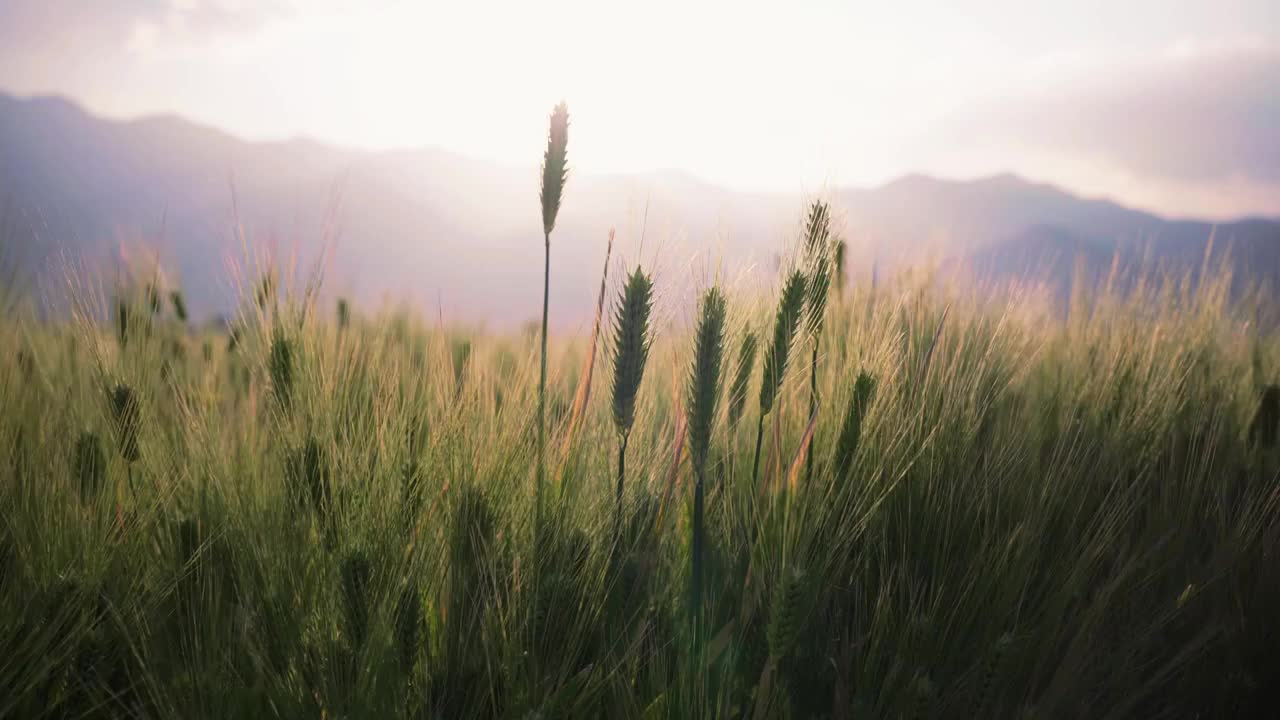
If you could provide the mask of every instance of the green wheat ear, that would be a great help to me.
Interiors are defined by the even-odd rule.
[[[84,432],[77,441],[74,453],[74,461],[75,475],[79,482],[79,488],[82,500],[87,503],[97,496],[104,483],[106,467],[106,458],[100,440],[96,434],[89,432]]]
[[[784,658],[797,639],[803,619],[803,597],[805,576],[801,569],[792,569],[776,587],[773,599],[767,632],[770,654],[776,661]]]
[[[344,560],[341,567],[341,583],[346,621],[346,630],[351,639],[353,648],[358,649],[363,647],[368,636],[369,618],[369,588],[371,577],[371,569],[369,560],[363,553],[356,551],[348,555]]]
[[[465,372],[471,356],[471,343],[469,339],[461,338],[455,338],[451,344],[451,359],[452,367],[455,378],[455,394],[461,394],[465,378]]]
[[[114,388],[110,396],[112,413],[115,421],[120,454],[129,464],[138,460],[140,456],[138,445],[138,434],[141,418],[141,413],[135,393],[128,385],[121,383]]]
[[[860,441],[863,423],[868,409],[874,397],[876,382],[874,378],[865,372],[861,372],[856,379],[853,392],[847,406],[837,444],[835,468],[837,479],[845,479],[852,469],[854,460]]]
[[[768,414],[772,409],[788,365],[791,346],[799,324],[804,307],[806,279],[802,271],[796,270],[791,273],[785,284],[776,314],[771,345],[767,347],[763,364],[763,372],[759,397],[761,414]]]
[[[129,304],[123,299],[117,299],[115,311],[115,315],[117,335],[119,343],[122,348],[127,345],[131,320],[131,310]]]
[[[540,195],[544,235],[544,287],[541,330],[540,367],[538,398],[538,451],[535,493],[535,539],[542,520],[543,488],[546,471],[545,462],[547,347],[549,298],[550,248],[550,235],[554,227],[568,173],[567,163],[568,117],[567,105],[563,101],[554,108],[550,118],[547,148],[544,154]]]
[[[835,286],[837,297],[842,297],[848,281],[847,276],[847,242],[842,238],[835,239],[833,250],[833,276],[832,280]]]
[[[620,296],[615,321],[614,375],[612,393],[613,420],[618,433],[624,437],[629,434],[635,418],[636,397],[644,374],[650,348],[649,321],[652,307],[653,287],[651,280],[638,265],[636,270],[630,275]]]
[[[823,324],[831,280],[830,210],[826,202],[816,201],[812,204],[806,224],[805,237],[805,270],[807,278],[806,291],[806,329],[809,335],[815,338],[819,335]]]
[[[747,397],[751,372],[753,371],[758,349],[758,339],[754,332],[748,331],[743,335],[739,348],[737,364],[729,395],[729,423],[731,431],[736,428],[745,408],[745,402]]]
[[[704,295],[700,302],[699,320],[695,335],[695,358],[689,381],[687,397],[688,439],[695,469],[704,467],[709,448],[711,431],[719,399],[726,313],[725,297],[719,288],[712,287]]]
[[[1258,447],[1269,448],[1274,447],[1280,437],[1280,386],[1274,385],[1268,385],[1264,388],[1258,407],[1250,424],[1248,435],[1249,443],[1252,447]]]
[[[294,354],[291,342],[281,334],[276,334],[271,344],[269,362],[269,369],[273,389],[282,407],[287,410],[291,404],[294,373]]]
[[[339,298],[337,302],[337,307],[336,311],[337,317],[337,321],[339,330],[344,330],[349,326],[350,318],[350,309],[348,301],[344,298]]]
[[[396,641],[402,673],[407,674],[412,671],[420,643],[420,637],[423,620],[422,604],[415,583],[409,582],[402,590],[397,601],[395,620]]]
[[[157,286],[152,283],[148,283],[145,289],[145,293],[148,307],[152,315],[159,315],[162,309],[161,296]]]
[[[185,324],[188,319],[188,313],[183,294],[179,290],[175,290],[170,293],[170,300],[175,316],[180,322]]]
[[[635,417],[636,400],[647,362],[650,345],[649,319],[652,307],[653,285],[651,280],[638,265],[629,277],[619,298],[614,327],[614,374],[612,392],[612,407],[614,424],[619,437],[618,475],[616,491],[615,540],[621,536],[622,504],[624,489],[626,448]]]
[[[691,598],[693,611],[691,615],[696,623],[700,617],[702,604],[701,595],[705,539],[704,498],[704,470],[709,449],[711,432],[719,400],[726,308],[724,294],[716,287],[711,287],[700,301],[699,320],[695,334],[695,355],[687,395],[688,437],[695,475],[695,491],[691,549],[692,561]]]
[[[772,341],[765,352],[759,398],[760,410],[755,447],[752,476],[753,485],[758,479],[760,455],[763,440],[764,418],[772,409],[787,367],[791,346],[803,313],[805,302],[805,277],[802,271],[794,270],[788,278],[784,287],[775,319]]]
[[[549,235],[554,228],[568,174],[567,161],[567,147],[569,119],[567,106],[562,100],[551,113],[547,147],[542,168],[542,176],[540,198],[542,209],[544,235]]]

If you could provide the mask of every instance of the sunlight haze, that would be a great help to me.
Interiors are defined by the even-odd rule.
[[[546,111],[559,98],[569,101],[574,120],[572,164],[580,172],[603,173],[674,169],[735,189],[807,191],[835,185],[874,185],[911,171],[965,178],[1010,171],[1173,215],[1280,214],[1280,99],[1280,4],[1263,0],[1018,3],[993,0],[961,4],[930,0],[899,2],[650,2],[640,6],[567,0],[534,3],[340,2],[333,0],[132,0],[96,4],[60,0],[8,0],[0,10],[0,89],[21,94],[65,94],[96,112],[123,118],[170,112],[251,139],[306,138],[369,150],[434,146],[514,165],[536,164]],[[1160,146],[1208,146],[1177,167],[1151,161],[1139,145],[1154,135]],[[1146,100],[1137,110],[1114,100],[1120,96]]]

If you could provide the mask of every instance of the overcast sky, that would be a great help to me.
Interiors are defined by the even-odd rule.
[[[529,0],[507,3],[362,0],[0,0],[0,90],[22,95],[56,93],[118,118],[168,111],[256,140],[299,136],[366,148],[438,146],[507,163],[537,163],[548,110],[562,96],[573,112],[571,162],[583,172],[683,169],[712,182],[745,189],[812,190],[831,185],[879,183],[910,171],[964,178],[1008,170],[1172,215],[1280,214],[1280,0],[1013,0],[737,1],[653,0],[637,3],[578,0]]]

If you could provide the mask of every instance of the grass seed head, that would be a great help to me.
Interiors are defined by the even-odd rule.
[[[753,370],[758,350],[758,339],[755,333],[748,330],[743,336],[739,348],[737,363],[729,397],[729,419],[730,429],[735,428],[740,420],[744,410],[749,387],[750,377]]]
[[[175,316],[180,322],[185,324],[188,319],[188,313],[183,294],[179,290],[175,290],[170,293],[170,300]]]
[[[1280,385],[1267,385],[1263,390],[1259,404],[1249,428],[1249,438],[1250,444],[1256,447],[1271,448],[1275,446],[1280,438]]]
[[[615,318],[614,337],[614,375],[612,393],[613,418],[617,431],[624,436],[628,435],[635,420],[636,398],[646,367],[651,340],[649,324],[653,298],[653,283],[638,265],[636,270],[630,275],[620,296]]]
[[[294,375],[294,355],[292,345],[288,339],[281,334],[276,334],[271,344],[269,362],[269,369],[273,389],[281,405],[287,409],[290,405]]]
[[[855,382],[854,389],[847,406],[837,444],[836,455],[836,479],[844,479],[852,469],[854,460],[860,441],[863,423],[867,411],[874,396],[876,382],[874,378],[865,372],[860,372]]]
[[[339,298],[337,302],[337,322],[339,330],[344,330],[349,326],[350,316],[350,308],[348,302],[345,298]]]
[[[122,348],[127,345],[131,323],[131,309],[128,303],[123,299],[116,299],[115,315],[117,336],[119,343]]]
[[[363,552],[353,551],[344,560],[341,567],[341,585],[346,624],[346,630],[354,648],[362,648],[367,640],[369,623],[369,599],[371,576],[372,572],[370,562]]]
[[[402,590],[396,604],[395,627],[397,648],[402,672],[407,674],[411,671],[418,653],[423,617],[422,603],[415,585],[409,581]]]
[[[803,620],[803,598],[805,577],[803,571],[793,568],[790,572],[785,572],[785,577],[776,587],[774,594],[767,631],[770,654],[776,659],[783,658],[797,639]]]
[[[549,236],[554,228],[568,174],[567,159],[567,146],[569,119],[567,105],[562,101],[554,109],[550,117],[547,149],[544,155],[540,196],[544,233]]]
[[[775,319],[772,342],[768,347],[764,359],[760,395],[760,408],[763,415],[771,411],[786,371],[788,365],[791,346],[799,324],[804,307],[806,279],[803,273],[796,269],[789,276],[784,286]]]
[[[125,460],[130,463],[137,461],[140,456],[138,445],[138,434],[141,418],[141,413],[136,395],[128,385],[122,383],[116,385],[110,394],[111,407],[116,429],[120,453]]]
[[[89,502],[98,495],[104,483],[106,468],[106,457],[99,439],[97,435],[91,432],[85,432],[78,438],[75,448],[73,461],[75,475],[77,479],[82,500]]]
[[[162,309],[161,295],[156,285],[150,283],[146,286],[145,293],[147,302],[147,306],[152,316],[159,315]]]
[[[726,309],[725,297],[718,287],[711,287],[704,295],[700,302],[699,320],[695,333],[694,364],[690,375],[687,395],[688,439],[691,453],[695,467],[701,469],[705,464],[709,449],[711,432],[719,399]]]
[[[806,223],[805,244],[806,300],[806,329],[809,335],[816,338],[820,332],[824,318],[831,280],[830,212],[827,203],[820,201],[815,201],[812,206]]]

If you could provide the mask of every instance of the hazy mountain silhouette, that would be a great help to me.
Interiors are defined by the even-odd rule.
[[[126,247],[154,252],[182,285],[197,315],[229,311],[238,293],[228,266],[245,258],[240,229],[250,249],[309,267],[324,256],[327,287],[367,303],[386,295],[408,299],[458,318],[518,322],[535,316],[540,301],[542,244],[535,166],[509,167],[436,149],[377,153],[339,149],[308,141],[252,143],[169,116],[120,123],[90,116],[68,101],[52,98],[18,99],[0,94],[0,239],[35,278],[59,278],[64,256],[106,265]],[[839,189],[828,193],[844,212],[855,272],[931,257],[952,266],[962,264],[991,279],[1042,277],[1060,284],[1080,261],[1094,269],[1109,267],[1116,251],[1128,261],[1149,256],[1179,267],[1199,267],[1214,225],[1201,221],[1172,221],[1102,200],[1085,199],[1007,174],[964,183],[911,175],[874,189]],[[588,316],[610,226],[620,228],[615,256],[634,263],[644,234],[643,257],[672,279],[672,288],[711,279],[720,263],[731,277],[754,261],[764,271],[784,245],[795,241],[805,201],[799,194],[735,193],[674,171],[623,176],[572,175],[553,242],[552,313],[558,323],[580,322]],[[1280,222],[1247,220],[1216,226],[1215,254],[1229,248],[1241,273],[1274,281],[1280,277]],[[531,163],[541,148],[530,148]]]

